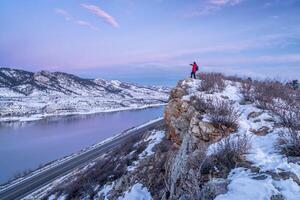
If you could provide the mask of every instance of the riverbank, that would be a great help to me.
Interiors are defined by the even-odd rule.
[[[90,111],[83,111],[73,112],[61,113],[37,114],[29,116],[11,117],[5,117],[1,118],[0,116],[0,122],[28,122],[33,121],[40,120],[51,117],[60,117],[64,116],[65,117],[75,115],[88,115],[100,113],[106,113],[123,111],[132,110],[137,110],[150,108],[164,106],[168,103],[158,103],[156,104],[152,104],[139,106],[133,105],[134,106],[120,108],[110,109],[101,108]]]

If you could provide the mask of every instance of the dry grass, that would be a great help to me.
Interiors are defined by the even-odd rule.
[[[245,156],[249,151],[251,147],[250,139],[245,135],[237,137],[228,137],[218,142],[212,153],[205,161],[202,166],[202,174],[210,174],[216,172],[217,172],[223,175],[223,176],[229,174],[230,170],[236,167],[240,164],[244,162],[245,162]]]
[[[208,118],[215,127],[218,127],[225,126],[232,129],[236,130],[238,127],[238,121],[240,114],[241,114],[239,110],[234,107],[230,102],[225,100],[217,99],[213,100],[211,99],[207,101],[207,108],[208,106],[207,114]]]
[[[254,101],[253,94],[253,85],[251,80],[249,78],[248,80],[242,81],[241,82],[240,92],[242,95],[244,99],[244,101],[254,102],[252,101]]]
[[[291,101],[290,90],[292,90],[288,87],[277,81],[271,81],[267,80],[262,82],[258,81],[253,82],[254,86],[253,94],[253,98],[254,98],[258,107],[264,109],[270,109],[275,99],[281,99],[288,102]]]
[[[79,199],[86,195],[92,199],[95,194],[94,190],[95,186],[102,186],[109,182],[116,180],[122,176],[127,172],[127,167],[131,165],[134,161],[138,159],[138,155],[145,150],[147,144],[143,143],[138,143],[137,147],[135,145],[140,139],[140,137],[135,136],[125,142],[118,148],[114,150],[106,157],[97,161],[94,165],[86,171],[80,173],[82,174],[77,174],[75,179],[70,182],[66,183],[55,188],[51,193],[65,194],[67,195],[66,199]]]
[[[221,99],[216,99],[208,98],[206,99],[202,96],[193,96],[189,99],[194,108],[199,112],[203,114],[206,114],[211,123],[217,128],[219,128],[223,126],[226,126],[226,128],[230,128],[234,130],[238,129],[238,120],[241,113],[238,109],[235,108],[233,104],[230,103],[230,101]]]
[[[293,130],[300,130],[300,104],[290,105],[289,105],[285,103],[278,106],[279,105],[273,105],[272,108],[273,113],[275,113],[278,117],[282,126],[289,128]]]
[[[207,102],[203,95],[201,96],[193,96],[190,98],[190,102],[193,107],[199,112],[202,113],[206,113],[208,110],[210,105]]]
[[[277,142],[275,146],[277,150],[281,153],[286,155],[287,156],[300,156],[300,131],[298,130],[289,129],[288,131],[281,131],[277,140]]]
[[[224,78],[223,74],[219,73],[201,73],[197,76],[202,80],[201,86],[199,88],[200,91],[204,91],[209,93],[220,92],[224,90],[226,85],[225,86]]]

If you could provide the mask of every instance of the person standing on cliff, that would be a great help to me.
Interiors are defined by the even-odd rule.
[[[191,77],[192,78],[193,76],[195,80],[196,78],[195,74],[196,76],[196,71],[198,71],[198,66],[195,61],[194,63],[193,61],[193,64],[189,64],[192,66],[192,70],[190,78]]]

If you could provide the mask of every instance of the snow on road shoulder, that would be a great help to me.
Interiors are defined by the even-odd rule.
[[[131,186],[133,187],[128,191],[126,191],[123,197],[119,197],[118,200],[152,200],[151,194],[150,193],[146,187],[143,187],[143,185],[139,183],[134,184],[136,185]]]

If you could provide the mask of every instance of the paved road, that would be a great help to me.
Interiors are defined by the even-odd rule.
[[[123,136],[119,137],[92,150],[88,151],[49,169],[25,180],[19,183],[0,192],[0,200],[15,200],[20,199],[42,187],[58,178],[87,163],[102,155],[115,147],[122,145],[126,140],[134,135],[141,134],[148,130],[152,129],[159,126],[163,125],[163,120],[159,120],[140,128],[136,130],[131,131],[127,134]]]

